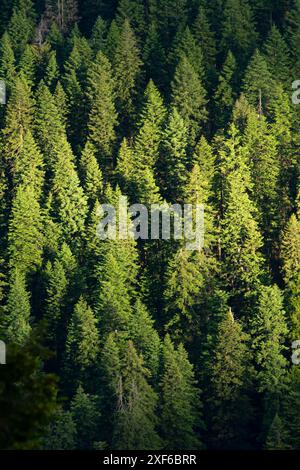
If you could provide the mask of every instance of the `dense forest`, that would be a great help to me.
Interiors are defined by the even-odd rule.
[[[6,84],[7,102],[0,106],[0,337],[7,344],[7,365],[0,365],[0,445],[2,449],[300,449],[300,366],[292,362],[292,343],[300,339],[300,106],[292,103],[292,83],[300,78],[300,0],[0,0],[0,79]],[[98,239],[99,205],[116,203],[125,194],[129,204],[203,204],[205,209],[205,238],[202,250],[186,250],[185,240]]]

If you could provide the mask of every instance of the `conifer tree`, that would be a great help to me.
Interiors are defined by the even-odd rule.
[[[206,78],[209,83],[215,78],[216,72],[215,68],[216,54],[216,42],[215,35],[211,28],[209,21],[207,17],[206,11],[200,3],[199,9],[191,30],[195,39],[196,43],[200,46],[203,53],[204,62],[206,70]]]
[[[34,33],[35,21],[36,14],[35,13],[32,0],[19,0],[15,2],[11,18],[8,25],[8,32],[10,36],[14,52],[19,59],[23,52],[27,43],[31,40]]]
[[[22,146],[22,144],[25,134],[30,128],[32,124],[33,108],[33,102],[30,88],[24,76],[22,74],[15,79],[10,98],[7,107],[5,117],[5,125],[2,132],[4,142],[3,143],[3,148],[4,156],[9,165],[13,167],[14,160],[17,156]]]
[[[290,89],[288,83],[291,71],[290,70],[290,62],[291,62],[288,48],[283,37],[281,35],[278,29],[274,24],[272,27],[263,48],[264,54],[267,62],[268,68],[272,75],[276,80],[280,80],[285,88]]]
[[[75,450],[76,434],[76,426],[73,420],[72,415],[70,411],[66,411],[61,408],[59,408],[56,413],[55,417],[51,423],[43,440],[43,450]]]
[[[245,131],[244,141],[249,155],[249,162],[253,184],[253,199],[259,211],[260,225],[264,236],[266,252],[269,256],[272,251],[272,246],[270,242],[270,237],[274,242],[278,236],[278,190],[280,167],[279,167],[277,143],[272,131],[264,116],[258,116],[254,109],[248,114],[247,125]]]
[[[157,396],[147,381],[149,373],[143,364],[143,360],[137,353],[132,342],[129,341],[126,349],[121,377],[119,381],[117,393],[118,404],[114,422],[114,432],[112,445],[114,449],[130,450],[135,449],[148,450],[160,448],[160,440],[155,429],[157,424],[157,418],[155,414],[157,403]]]
[[[188,163],[187,151],[188,131],[186,123],[184,119],[177,110],[177,109],[173,107],[169,115],[163,139],[162,148],[162,158],[159,167],[161,168],[162,176],[162,185],[166,199],[173,203],[179,203],[182,199],[182,189],[187,179]]]
[[[189,361],[187,354],[182,345],[176,350],[167,334],[164,341],[162,355],[163,368],[162,372],[161,387],[162,400],[161,403],[161,429],[163,440],[163,446],[167,449],[175,448],[182,449],[200,449],[201,445],[196,435],[196,428],[201,424],[200,419],[200,405],[199,390],[197,390],[194,376],[193,367]]]
[[[262,239],[256,219],[257,212],[254,204],[250,199],[248,192],[252,187],[247,160],[247,155],[244,150],[240,147],[240,137],[238,136],[236,128],[232,125],[231,130],[231,137],[225,143],[224,150],[221,151],[221,173],[224,179],[221,183],[220,194],[222,207],[221,208],[223,215],[221,223],[221,242],[225,282],[232,293],[239,293],[255,289],[259,285],[262,272],[262,256],[260,252],[262,244]]]
[[[196,41],[193,36],[188,26],[183,31],[179,30],[174,40],[174,44],[173,44],[169,59],[174,67],[176,67],[181,57],[185,56],[190,64],[194,69],[200,79],[203,80],[205,75],[204,70],[204,64],[203,53],[200,45]]]
[[[300,265],[300,254],[299,250],[300,234],[300,225],[298,219],[294,213],[291,217],[283,234],[281,246],[281,257],[283,261],[283,270],[286,287],[285,296],[286,294],[287,307],[287,311],[289,315],[289,319],[291,326],[291,336],[294,341],[299,337],[300,331],[300,294],[299,287]]]
[[[59,344],[62,334],[61,328],[63,312],[66,306],[67,300],[68,285],[69,283],[63,264],[60,260],[57,259],[52,263],[48,261],[45,268],[45,278],[47,282],[46,286],[45,309],[44,317],[47,322],[47,338],[49,341],[51,346],[57,350],[61,349],[61,345]]]
[[[187,20],[188,13],[187,4],[186,0],[167,0],[157,5],[157,16],[164,47],[167,47],[172,41],[176,33],[179,29],[183,29],[186,24]]]
[[[277,413],[274,418],[268,433],[265,446],[265,449],[270,450],[285,450],[289,448],[288,443],[287,445],[288,439],[288,434],[286,429],[285,424],[280,416]]]
[[[82,386],[80,384],[71,402],[70,409],[73,421],[76,427],[76,449],[81,449],[85,450],[93,448],[93,445],[96,440],[99,423],[100,413],[98,408],[97,397],[91,395],[85,392]]]
[[[0,75],[1,79],[5,79],[6,83],[6,87],[8,91],[11,89],[16,72],[16,68],[14,52],[12,46],[10,38],[6,31],[1,38],[0,47]]]
[[[135,305],[134,305],[130,328],[130,336],[138,353],[142,355],[144,360],[145,366],[151,373],[152,377],[156,378],[158,373],[159,364],[160,342],[159,336],[154,326],[154,322],[144,304],[138,299]]]
[[[257,389],[263,396],[263,414],[262,433],[266,435],[276,414],[286,388],[286,374],[287,362],[284,356],[285,347],[284,343],[288,332],[285,314],[283,307],[283,301],[282,294],[277,286],[265,286],[260,289],[256,311],[251,321],[250,330],[252,334],[252,345],[256,367]]]
[[[138,121],[138,133],[135,140],[135,152],[138,161],[144,160],[144,164],[153,168],[159,157],[160,146],[163,133],[163,127],[166,115],[166,111],[163,100],[158,90],[151,79],[146,88],[144,95],[144,103]]]
[[[234,83],[236,68],[236,62],[235,58],[229,50],[223,68],[219,76],[219,81],[217,89],[215,93],[217,120],[218,124],[223,127],[227,125],[229,121],[231,116],[234,103],[235,93],[234,87]]]
[[[111,170],[113,166],[112,152],[114,143],[116,138],[115,129],[117,122],[117,115],[114,102],[115,94],[114,85],[110,63],[101,51],[97,53],[95,61],[91,65],[88,71],[88,96],[90,109],[88,121],[89,140],[93,143],[98,159],[101,164],[102,169],[107,170]]]
[[[141,0],[119,0],[118,5],[116,18],[118,23],[122,23],[127,18],[132,27],[139,37],[142,38],[145,33],[145,16],[146,14],[144,2]]]
[[[292,8],[288,11],[286,16],[287,30],[287,36],[289,45],[291,50],[292,61],[294,72],[298,73],[300,66],[299,57],[298,50],[299,52],[300,36],[299,16],[300,10],[300,4],[299,0],[294,0]]]
[[[55,86],[56,85],[59,73],[58,66],[56,58],[56,51],[50,50],[47,59],[44,76],[44,81],[51,91],[53,91]]]
[[[259,114],[266,114],[269,110],[270,102],[272,99],[274,93],[275,83],[264,56],[257,50],[256,50],[250,61],[245,73],[243,85],[243,90],[247,99],[255,108]]]
[[[21,185],[17,188],[15,197],[13,201],[8,235],[9,243],[10,267],[18,269],[22,273],[26,274],[35,272],[37,268],[41,266],[43,249],[43,230],[41,210],[33,187]]]
[[[189,62],[186,56],[183,55],[180,60],[175,72],[174,78],[171,85],[172,91],[172,105],[177,108],[178,112],[184,120],[189,132],[189,138],[192,146],[197,139],[207,119],[206,100],[206,93],[200,78],[195,71],[193,67]]]
[[[88,142],[85,147],[82,153],[80,161],[80,173],[83,188],[89,200],[90,204],[94,204],[100,197],[103,191],[103,177],[96,158],[95,155],[95,149],[93,145]]]
[[[58,81],[53,95],[55,103],[60,120],[64,126],[65,127],[66,127],[66,123],[68,111],[67,106],[67,100],[65,92],[60,82],[61,81]]]
[[[98,16],[94,25],[92,31],[90,42],[90,44],[94,52],[97,53],[100,51],[104,51],[105,49],[106,44],[107,28],[107,23],[103,19],[101,16]]]
[[[122,115],[124,122],[127,119],[132,119],[135,110],[136,100],[138,89],[138,82],[140,77],[142,62],[141,63],[140,53],[135,36],[129,23],[128,19],[125,19],[120,29],[120,33],[118,37],[112,62],[114,68],[116,84],[117,108],[118,112]]]
[[[210,421],[212,441],[212,446],[220,448],[234,448],[237,446],[245,445],[246,434],[245,429],[248,419],[247,415],[249,410],[249,405],[246,394],[247,387],[249,387],[248,379],[249,369],[249,354],[247,348],[247,336],[242,329],[241,325],[235,319],[230,308],[221,320],[217,329],[216,341],[211,364],[210,377]]]
[[[96,362],[99,349],[99,335],[97,327],[98,322],[95,317],[93,312],[84,299],[81,296],[79,300],[76,304],[67,329],[66,347],[64,364],[68,379],[73,386],[83,379],[88,380],[88,370]]]
[[[222,27],[222,44],[223,50],[227,53],[230,49],[232,52],[239,61],[239,63],[244,64],[248,57],[254,50],[257,38],[252,12],[248,0],[226,0],[224,8],[224,17]]]
[[[26,80],[28,84],[32,87],[35,82],[36,78],[38,63],[38,57],[36,52],[33,46],[27,44],[21,57],[18,66],[19,69],[22,73]]]
[[[25,343],[29,336],[31,331],[30,318],[31,313],[30,298],[27,288],[24,273],[20,272],[17,269],[12,272],[10,280],[10,289],[8,294],[7,303],[5,310],[5,317],[3,321],[5,326],[4,330],[6,341],[21,345]]]

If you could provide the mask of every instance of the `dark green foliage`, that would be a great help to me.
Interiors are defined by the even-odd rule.
[[[7,350],[7,365],[2,367],[0,383],[1,422],[0,427],[0,445],[1,449],[11,449],[24,450],[37,448],[48,424],[53,418],[56,408],[57,380],[55,376],[41,371],[41,362],[47,360],[49,356],[48,352],[39,345],[41,339],[32,334],[22,347],[9,342]]]
[[[0,338],[8,343],[10,366],[0,366],[6,385],[0,387],[1,412],[0,427],[1,448],[118,450],[269,449],[299,449],[299,367],[289,360],[299,354],[290,344],[300,339],[300,292],[299,163],[300,107],[292,102],[292,83],[300,77],[300,0],[79,0],[2,0],[0,24],[0,80],[6,84],[6,104],[0,104]],[[108,222],[109,208],[117,229],[101,232],[101,222]],[[44,339],[32,340],[32,331],[44,324]],[[54,378],[44,371],[51,371],[59,376],[58,400]],[[49,358],[43,353],[42,341],[55,353]],[[186,233],[191,223],[194,240]],[[179,239],[179,223],[185,231]]]

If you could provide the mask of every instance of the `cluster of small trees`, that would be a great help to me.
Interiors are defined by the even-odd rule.
[[[300,23],[300,1],[195,0],[135,1],[46,1],[46,6],[31,0],[6,1],[0,28],[0,78],[6,81],[9,103],[1,108],[0,177],[0,338],[24,348],[38,324],[45,324],[45,344],[56,354],[31,371],[33,380],[49,377],[52,400],[56,399],[50,372],[59,375],[59,396],[55,413],[35,445],[47,449],[162,449],[243,448],[300,449],[300,369],[290,362],[290,344],[300,336],[299,107],[291,105],[291,85],[299,73]],[[122,193],[133,203],[204,203],[206,218],[205,246],[201,252],[186,251],[185,241],[98,240],[96,233],[100,203],[116,204]],[[3,446],[28,446],[32,436],[14,434]],[[43,400],[31,385],[32,404]]]

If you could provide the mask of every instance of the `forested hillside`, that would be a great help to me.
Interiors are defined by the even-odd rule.
[[[0,106],[0,338],[7,344],[8,364],[0,367],[0,448],[73,449],[300,449],[300,365],[292,364],[292,342],[300,340],[300,222],[299,216],[300,106],[292,103],[292,83],[300,78],[300,0],[30,0],[0,0],[0,79],[6,83],[7,103]],[[121,195],[127,195],[129,204],[203,204],[205,209],[205,239],[202,251],[186,249],[185,240],[100,240],[96,233],[101,203],[117,204]]]

